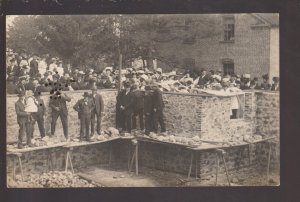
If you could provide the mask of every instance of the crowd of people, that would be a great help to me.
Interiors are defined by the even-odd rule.
[[[82,68],[72,67],[70,63],[65,63],[57,57],[49,58],[49,56],[39,57],[37,55],[17,54],[11,50],[7,52],[7,93],[12,94],[19,93],[23,90],[32,90],[33,92],[37,89],[42,92],[50,92],[53,88],[55,83],[59,82],[64,86],[64,90],[87,90],[93,87],[100,89],[109,89],[118,88],[119,70],[112,67],[106,67],[100,72],[88,67],[83,72]],[[159,88],[163,91],[171,92],[190,93],[201,93],[201,89],[221,90],[224,82],[229,81],[230,85],[238,88],[242,90],[252,89],[259,90],[264,90],[279,91],[279,77],[273,77],[270,85],[267,73],[260,78],[255,77],[251,79],[251,74],[238,75],[234,74],[228,75],[223,75],[221,70],[216,71],[203,69],[200,72],[196,71],[187,71],[181,74],[175,70],[167,73],[160,68],[150,71],[149,69],[140,67],[141,68],[127,68],[121,70],[121,82],[125,82],[135,83],[139,89],[144,90],[146,83],[152,81],[157,83]]]
[[[84,92],[82,99],[78,100],[73,109],[78,112],[78,118],[80,122],[80,132],[79,139],[89,141],[94,137],[96,127],[97,135],[101,135],[101,122],[104,106],[102,96],[97,91],[98,89],[109,88],[118,88],[119,80],[119,75],[121,79],[121,89],[117,95],[116,112],[116,127],[122,133],[130,133],[138,128],[136,123],[139,123],[139,130],[148,135],[152,132],[166,134],[166,129],[163,112],[164,108],[162,92],[197,93],[202,93],[208,90],[219,92],[239,93],[243,90],[251,89],[279,91],[279,77],[272,78],[273,83],[270,86],[268,75],[262,75],[262,82],[258,83],[258,78],[251,79],[251,75],[247,74],[240,75],[222,75],[222,71],[216,71],[203,69],[199,72],[191,71],[187,71],[181,74],[175,70],[168,73],[163,72],[162,68],[157,68],[152,71],[146,68],[128,68],[122,69],[120,73],[112,67],[106,67],[103,71],[99,72],[89,67],[84,71],[79,68],[73,68],[70,63],[65,64],[58,58],[49,58],[45,56],[41,58],[34,54],[29,57],[25,54],[18,54],[8,51],[7,54],[7,94],[18,94],[19,99],[15,104],[15,108],[17,116],[17,121],[19,125],[19,136],[18,147],[23,149],[23,139],[26,135],[26,145],[32,146],[31,141],[35,124],[37,123],[42,138],[46,136],[44,125],[45,105],[43,99],[39,96],[44,92],[50,92],[50,99],[49,106],[51,109],[51,137],[55,134],[56,123],[59,117],[62,123],[64,136],[67,142],[70,140],[68,132],[68,108],[66,102],[72,101],[65,91],[84,90],[91,90],[91,93]],[[231,118],[237,118],[241,104],[238,95],[232,96],[231,113]]]

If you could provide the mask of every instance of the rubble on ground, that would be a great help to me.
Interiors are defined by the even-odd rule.
[[[18,175],[16,176],[16,180],[14,181],[11,179],[8,180],[8,185],[12,187],[26,187],[39,188],[37,187],[46,188],[50,188],[77,187],[96,187],[96,186],[93,182],[89,182],[70,172],[56,171],[51,171],[51,172],[40,174],[42,175],[34,174],[30,174],[27,180],[23,181],[21,181],[21,177]]]

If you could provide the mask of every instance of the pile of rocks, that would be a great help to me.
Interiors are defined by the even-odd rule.
[[[74,187],[96,187],[96,186],[92,181],[91,183],[70,172],[52,171],[51,172],[40,174],[42,175],[34,174],[30,174],[29,179],[24,182],[23,182],[17,177],[16,181],[13,182],[15,183],[8,183],[13,187],[34,187],[53,188]]]
[[[160,135],[151,132],[148,137],[159,141],[172,143],[184,145],[194,146],[198,146],[202,143],[199,137],[200,136],[189,137],[185,137],[170,135],[164,136],[166,135]]]

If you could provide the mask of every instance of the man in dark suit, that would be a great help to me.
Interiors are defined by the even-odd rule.
[[[129,82],[124,82],[124,87],[125,89],[118,94],[117,99],[117,108],[119,119],[119,123],[124,132],[127,131],[125,132],[131,133],[131,124],[132,120],[133,106],[134,102],[132,93],[131,92],[131,87]]]
[[[149,135],[149,133],[153,131],[153,112],[154,114],[153,107],[153,92],[150,86],[148,85],[146,86],[145,87],[145,91],[144,104],[145,122],[145,134],[148,135]]]
[[[210,77],[208,73],[207,75],[207,71],[204,69],[202,69],[202,71],[198,81],[198,86],[199,84],[200,88],[204,88],[204,87],[207,83],[208,82]]]
[[[27,146],[32,147],[31,141],[31,137],[30,136],[27,132],[28,117],[29,113],[25,112],[25,91],[21,91],[18,96],[19,96],[19,98],[17,102],[15,104],[15,109],[17,116],[17,122],[19,126],[18,144],[18,148],[21,149],[23,148],[23,139],[26,133]]]
[[[35,55],[34,55],[32,60],[29,65],[30,65],[30,69],[29,73],[30,77],[37,77],[35,76],[39,73],[38,68],[37,56]]]
[[[162,93],[159,89],[156,83],[155,85],[154,83],[153,88],[154,92],[153,93],[153,110],[154,128],[154,132],[157,133],[158,131],[158,124],[160,124],[161,130],[162,133],[166,132],[166,130],[163,115],[164,103],[162,97]]]
[[[45,137],[45,132],[44,121],[44,117],[46,110],[45,105],[43,99],[41,99],[40,94],[41,96],[41,92],[39,91],[35,91],[34,94],[35,100],[36,98],[38,108],[38,112],[36,112],[34,116],[35,116],[35,119],[38,125],[39,131],[42,138]]]
[[[52,110],[51,117],[52,115],[51,128],[51,136],[53,136],[55,132],[56,122],[58,118],[59,117],[60,117],[62,124],[65,138],[69,141],[68,132],[68,111],[66,103],[71,101],[71,98],[66,95],[65,93],[61,93],[61,91],[56,91],[49,97],[51,98],[49,104]]]
[[[89,97],[89,96],[88,92],[84,92],[83,99],[78,100],[76,104],[73,106],[74,110],[78,112],[78,117],[80,120],[80,141],[82,141],[84,137],[85,137],[87,141],[91,141],[89,130],[91,119],[91,114],[95,107],[94,103]]]
[[[136,129],[136,119],[138,116],[140,125],[140,130],[144,131],[144,116],[143,118],[144,112],[144,92],[138,89],[137,83],[132,86],[132,93],[134,101],[133,108],[132,126],[133,129]]]
[[[101,122],[102,116],[104,109],[104,104],[102,96],[98,93],[97,92],[97,87],[94,87],[90,90],[92,90],[92,100],[95,106],[94,110],[92,111],[91,118],[91,136],[93,136],[95,131],[95,119],[97,119],[97,126],[96,124],[97,130],[97,134],[100,135],[101,127]]]

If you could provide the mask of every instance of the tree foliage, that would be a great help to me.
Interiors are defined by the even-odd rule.
[[[24,51],[29,53],[46,54],[66,60],[72,61],[75,66],[80,66],[84,65],[91,66],[98,66],[103,62],[117,65],[119,53],[123,53],[124,65],[128,65],[134,59],[140,57],[148,61],[150,65],[153,58],[160,58],[160,55],[157,46],[158,43],[185,40],[192,37],[206,37],[215,32],[216,23],[213,17],[209,16],[202,16],[176,15],[172,16],[166,15],[141,15],[137,16],[133,15],[62,15],[58,16],[19,16],[14,19],[14,25],[10,27],[7,32],[7,46],[18,52]],[[165,31],[176,28],[176,32],[171,31],[168,33]],[[120,35],[116,34],[117,26],[120,31]],[[161,58],[163,60],[171,62],[169,58]],[[188,26],[193,28],[187,29]]]

